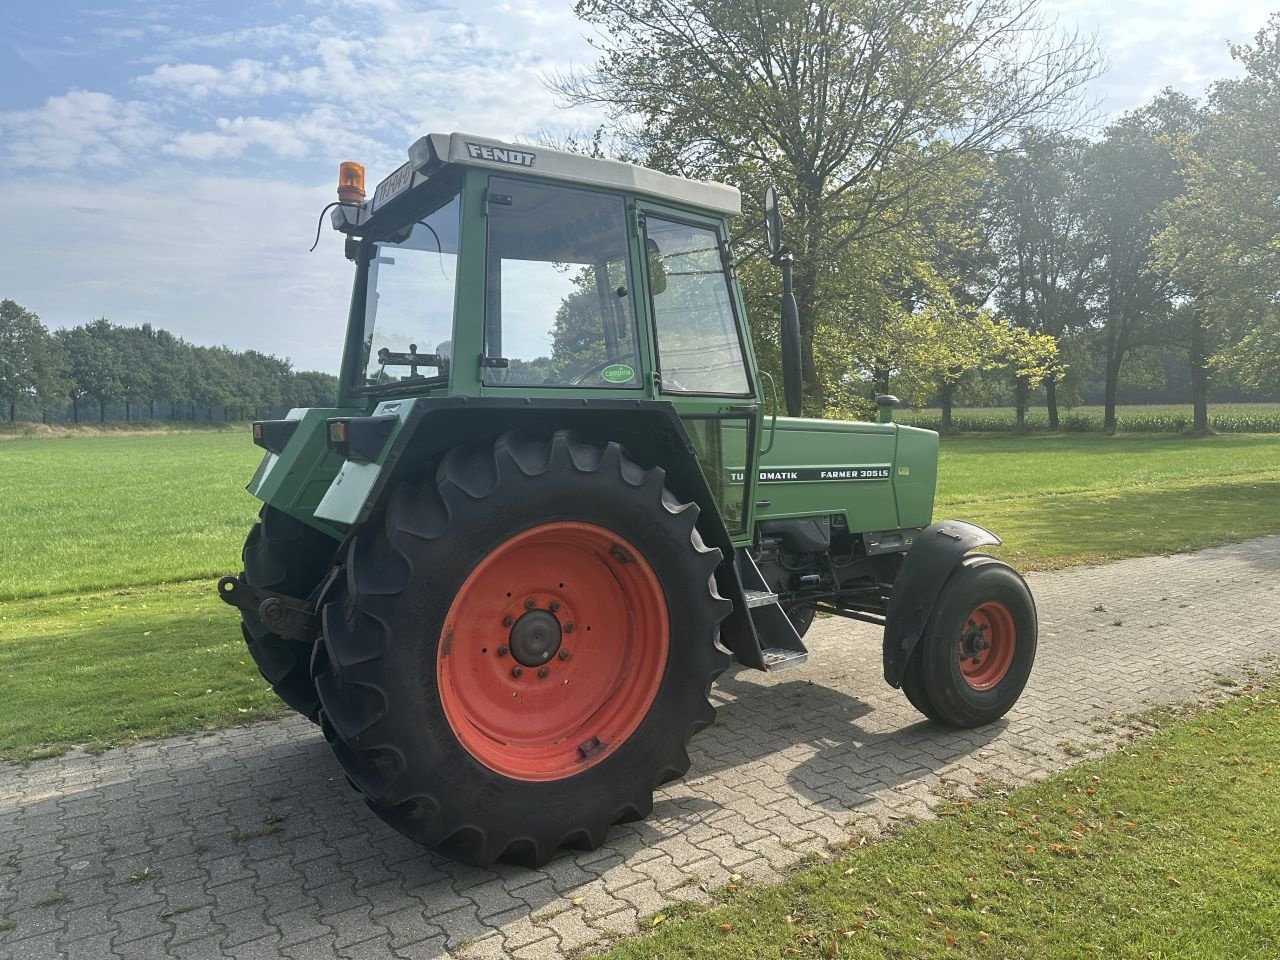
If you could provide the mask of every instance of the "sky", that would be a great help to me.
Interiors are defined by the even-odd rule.
[[[592,62],[588,29],[572,15],[572,0],[173,0],[4,0],[0,8],[0,207],[11,221],[0,237],[0,298],[11,298],[40,315],[51,329],[105,317],[126,326],[149,322],[198,343],[255,349],[290,358],[298,369],[338,369],[351,275],[338,235],[325,226],[315,253],[309,253],[320,209],[333,198],[339,161],[357,160],[366,164],[369,188],[405,160],[407,146],[424,133],[459,130],[511,140],[593,129],[600,119],[591,109],[563,109],[542,81],[551,74]],[[1198,96],[1213,79],[1235,74],[1227,43],[1249,41],[1280,0],[1043,0],[1060,28],[1095,37],[1110,67],[1087,91],[1103,119],[1137,106],[1167,85]]]

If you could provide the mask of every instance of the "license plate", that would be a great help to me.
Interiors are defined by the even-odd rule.
[[[371,207],[371,211],[375,211],[391,199],[408,189],[412,185],[413,175],[412,164],[407,162],[381,182],[376,188]]]

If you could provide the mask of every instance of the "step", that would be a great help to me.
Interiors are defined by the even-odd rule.
[[[778,600],[778,595],[772,592],[749,589],[744,589],[744,595],[747,608],[754,608],[764,606],[770,604],[777,604]]]
[[[773,672],[801,665],[807,661],[807,651],[781,648],[767,648],[762,651],[765,667],[768,671]]]

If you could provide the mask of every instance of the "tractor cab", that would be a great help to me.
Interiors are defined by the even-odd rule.
[[[671,177],[625,163],[507,145],[456,134],[424,136],[411,151],[412,160],[380,183],[369,202],[341,205],[332,213],[333,226],[356,242],[347,247],[358,268],[343,388],[351,398],[409,391],[477,396],[588,390],[603,396],[711,395],[741,400],[755,396],[751,359],[728,248],[724,218],[741,213],[737,189]]]
[[[343,405],[375,405],[382,397],[442,397],[598,401],[668,401],[675,406],[711,479],[718,505],[740,538],[747,538],[748,490],[760,424],[761,395],[728,244],[726,218],[741,213],[740,192],[727,185],[692,181],[619,162],[503,143],[463,134],[431,134],[412,145],[410,161],[381,181],[370,200],[340,205],[332,213],[332,225],[348,236],[348,254],[358,265],[341,384]],[[364,187],[350,183],[348,197],[360,198]]]

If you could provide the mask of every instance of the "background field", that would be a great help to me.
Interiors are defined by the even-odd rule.
[[[1117,407],[1117,430],[1122,433],[1175,433],[1188,430],[1194,421],[1190,404],[1122,405]],[[1280,403],[1224,403],[1209,405],[1210,427],[1219,432],[1244,433],[1280,433]],[[1014,428],[1015,410],[1008,408],[954,408],[952,430],[956,432],[1008,432]],[[1104,409],[1101,405],[1061,408],[1059,428],[1062,432],[1102,432],[1104,428]],[[942,412],[936,409],[903,410],[894,418],[901,422],[939,430]],[[1048,430],[1047,411],[1042,408],[1032,408],[1027,411],[1026,428],[1035,431]]]
[[[0,442],[0,522],[7,534],[0,541],[0,758],[21,759],[78,745],[105,746],[131,738],[193,730],[276,714],[280,709],[241,644],[235,613],[214,597],[213,579],[239,569],[239,550],[259,505],[243,488],[260,457],[243,430],[210,433],[82,436]],[[964,518],[988,526],[1004,537],[1003,555],[1026,570],[1189,549],[1280,530],[1280,435],[1227,435],[1202,439],[1141,435],[1113,437],[1086,434],[949,438],[942,445],[937,515]]]

